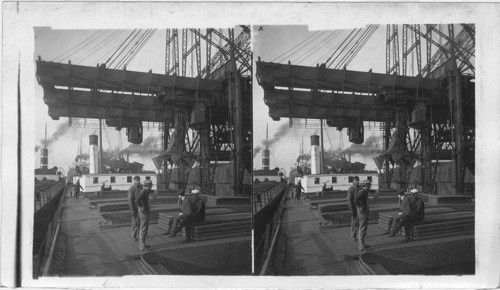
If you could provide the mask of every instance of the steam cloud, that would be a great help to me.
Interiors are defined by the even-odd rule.
[[[161,150],[162,149],[157,146],[155,146],[155,144],[161,141],[161,136],[148,136],[143,140],[142,144],[130,144],[127,148],[123,149],[120,153],[125,154],[127,153],[132,154],[136,154],[142,157],[147,157]]]
[[[45,144],[45,141],[47,145],[48,145],[57,140],[64,135],[65,135],[68,130],[69,126],[65,123],[60,123],[55,132],[49,137],[48,137],[46,141],[43,139],[41,140],[40,141],[41,144]]]
[[[278,141],[283,137],[287,135],[289,131],[289,126],[286,122],[279,127],[277,132],[275,133],[271,139],[267,140],[262,140],[262,145],[260,146],[255,147],[253,151],[253,157],[254,157],[264,149],[274,143]]]
[[[378,146],[379,141],[383,138],[381,136],[373,135],[369,137],[368,137],[363,144],[353,144],[348,148],[342,151],[341,153],[348,153],[350,150],[351,154],[359,154],[362,156],[370,156],[374,154],[374,152],[381,152],[382,149]]]

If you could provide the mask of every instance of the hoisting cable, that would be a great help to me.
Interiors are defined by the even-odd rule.
[[[114,61],[117,61],[117,65],[114,66],[114,69],[116,69],[120,66],[118,64],[123,63],[122,62],[125,57],[127,57],[127,51],[129,51],[129,47],[132,43],[132,46],[137,37],[142,33],[142,30],[139,30],[128,42],[119,53],[115,59]],[[112,66],[113,62],[113,60],[111,64],[110,62],[110,67]],[[121,58],[119,61],[118,58]]]
[[[300,49],[303,50],[307,47],[311,45],[311,48],[307,51],[304,53],[302,53],[298,58],[297,56],[293,62],[297,64],[298,63],[302,61],[303,61],[303,57],[307,58],[310,54],[311,51],[318,49],[318,45],[314,43],[319,39],[321,44],[321,37],[327,32],[322,32],[313,40],[312,40]],[[294,54],[299,52],[300,50],[295,51],[290,57]]]
[[[358,29],[354,35],[355,36],[352,36],[347,44],[343,47],[338,55],[331,61],[330,65],[327,65],[328,68],[330,68],[335,62],[344,52],[350,44],[357,36],[361,30],[362,29]]]
[[[340,45],[333,53],[325,62],[325,65],[328,64],[328,63],[331,59],[338,51],[350,37],[352,34],[353,32],[354,34],[355,29],[350,32],[350,33],[344,40]],[[330,67],[329,65],[328,67]]]
[[[103,31],[104,30],[100,30],[96,32],[82,41],[66,51],[52,60],[54,62],[58,62],[58,59],[61,58],[60,62],[62,59],[67,58],[62,56],[64,56],[71,51],[77,48],[77,47],[93,38],[97,35]]]
[[[95,52],[102,48],[102,44],[106,42],[109,42],[118,31],[117,30],[113,32],[110,35],[105,38],[91,49],[76,59],[75,60],[75,64],[77,63],[81,63],[85,60],[89,58],[91,56],[95,55]]]
[[[146,37],[142,43],[134,53],[130,59],[129,59],[126,64],[125,62],[125,66],[126,68],[135,57],[142,49],[145,45],[151,38],[157,30],[158,29],[154,29],[150,31],[148,36],[146,36]]]
[[[112,60],[112,61],[109,65],[110,67],[115,60],[116,60],[115,55],[122,47],[128,40],[136,31],[136,29],[134,29],[129,35],[121,44],[116,50],[108,59],[105,63],[107,65],[110,60]]]
[[[316,54],[317,51],[325,47],[321,44],[325,43],[333,34],[334,36],[335,32],[336,31],[332,32],[325,38],[313,47],[313,48],[308,55],[307,53],[303,55],[302,54],[302,58],[304,55],[305,57],[300,59],[300,61],[297,61],[297,65],[301,63],[312,56]]]
[[[312,65],[315,65],[316,64],[327,56],[330,52],[328,49],[327,51],[312,63]],[[339,32],[339,30],[334,30],[333,34],[331,36],[334,34]]]
[[[133,52],[141,41],[142,41],[147,32],[147,30],[143,32],[142,31],[138,33],[142,34],[138,37],[140,38],[132,44],[132,42],[130,42],[127,46],[127,47],[131,44],[133,45],[124,53],[122,58],[119,62],[115,67],[115,69],[119,69],[124,67],[124,65],[128,60],[131,56]]]
[[[311,38],[309,42],[303,43],[303,44],[299,46],[287,56],[283,58],[284,59],[280,61],[285,61],[286,59],[291,60],[292,56],[298,53],[302,50],[306,48],[312,42],[313,42],[320,37],[322,32],[319,32]]]
[[[351,62],[354,58],[364,46],[373,35],[377,29],[378,29],[379,25],[375,25],[375,26],[370,33],[364,40],[362,44],[358,46],[358,48],[351,56],[344,65],[343,67],[347,67]]]
[[[289,52],[303,43],[312,37],[316,34],[320,32],[318,31],[315,32],[311,35],[302,41],[285,52],[272,60],[270,61],[273,62]]]
[[[105,48],[112,47],[108,51],[103,54],[99,56],[93,62],[89,62],[93,64],[104,63],[104,62],[107,58],[116,48],[119,44],[120,43],[116,44],[118,38],[119,40],[120,36],[120,33],[123,32],[119,30],[118,29],[116,34],[112,36],[107,40],[109,44],[108,46],[104,47]]]
[[[349,64],[352,59],[359,51],[364,45],[369,38],[370,37],[371,37],[370,33],[374,32],[373,27],[374,29],[374,25],[370,25],[363,33],[361,36],[347,54],[344,55],[344,56],[335,67],[335,69],[342,69],[342,68],[347,66],[347,65],[349,61]]]

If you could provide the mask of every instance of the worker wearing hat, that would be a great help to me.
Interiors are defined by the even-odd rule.
[[[405,237],[404,242],[410,241],[410,235],[411,225],[416,222],[419,222],[423,220],[425,216],[425,207],[423,202],[418,195],[420,191],[417,189],[413,189],[409,192],[412,194],[412,199],[408,198],[408,200],[405,204],[404,211],[396,223],[396,219],[393,223],[395,226],[391,232],[390,237],[394,237],[397,232],[404,226],[405,232]]]
[[[385,233],[390,235],[388,236],[390,237],[394,237],[401,227],[401,221],[402,219],[406,219],[407,217],[411,212],[411,208],[410,204],[411,202],[411,198],[406,196],[405,194],[405,190],[400,190],[397,195],[399,199],[399,204],[400,212],[397,214],[393,216],[392,220],[389,221],[389,227],[388,232]]]
[[[353,184],[348,188],[347,193],[347,199],[348,207],[351,213],[351,239],[356,243],[358,239],[358,228],[359,226],[357,214],[357,208],[355,204],[354,203],[354,198],[357,193],[361,188],[359,184],[359,177],[354,175],[353,180]]]
[[[139,247],[141,252],[147,251],[149,247],[146,243],[146,239],[148,232],[150,216],[150,211],[149,196],[152,191],[152,185],[153,185],[151,180],[145,180],[143,184],[144,184],[144,188],[140,191],[139,196],[137,196],[135,201],[138,207],[139,219],[140,226],[139,233]]]
[[[366,251],[369,247],[369,245],[365,244],[365,240],[367,232],[367,228],[369,219],[368,193],[371,187],[371,181],[367,180],[363,180],[361,183],[361,188],[355,196],[353,201],[357,208],[358,227],[358,235],[359,233],[358,242],[358,249],[362,252]]]
[[[143,188],[143,187],[140,181],[140,177],[138,176],[133,177],[134,183],[129,189],[127,195],[129,208],[132,214],[131,223],[131,237],[134,241],[138,241],[139,237],[139,222],[138,209],[135,201],[137,196],[138,196]]]
[[[186,234],[186,241],[191,241],[191,231],[190,227],[192,223],[196,223],[201,222],[205,219],[205,202],[200,196],[200,191],[196,189],[193,189],[188,197],[184,198],[181,212],[178,217],[177,222],[175,220],[173,226],[174,230],[170,236],[171,237],[175,237],[179,231],[183,228],[185,228]]]

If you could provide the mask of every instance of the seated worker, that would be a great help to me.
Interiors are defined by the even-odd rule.
[[[107,187],[105,186],[105,182],[103,182],[101,186],[101,195],[103,191],[111,191],[112,187],[111,186]]]
[[[178,200],[179,212],[177,215],[174,215],[173,219],[169,220],[167,231],[165,234],[168,235],[172,234],[172,229],[176,229],[178,226],[182,216],[185,215],[189,214],[190,210],[190,206],[183,190],[179,190],[177,193]]]
[[[405,196],[404,191],[401,191],[397,193],[400,200],[400,211],[397,216],[396,214],[393,218],[391,227],[389,237],[394,237],[399,230],[403,227],[407,220],[409,214],[411,214],[411,200],[409,197]]]
[[[186,231],[186,241],[191,241],[190,225],[194,222],[202,222],[205,218],[205,203],[203,199],[199,195],[199,190],[195,189],[191,191],[191,196],[183,201],[182,211],[179,215],[179,222],[170,236],[171,237],[175,237],[180,230],[184,227]]]
[[[413,222],[419,222],[423,220],[425,216],[425,206],[423,200],[418,196],[419,190],[417,189],[411,189],[412,198],[408,198],[409,202],[408,201],[409,213],[400,218],[398,222],[394,221],[393,224],[395,227],[389,236],[391,237],[395,236],[395,234],[400,228],[405,227],[405,238],[404,242],[410,241],[410,228]]]
[[[409,198],[405,198],[405,192],[404,190],[400,190],[397,194],[400,211],[399,213],[394,215],[389,221],[387,231],[383,233],[386,234],[390,234],[395,220],[396,220],[397,217],[399,222],[400,217],[402,214],[403,208],[402,206],[404,201],[408,202],[409,200]]]

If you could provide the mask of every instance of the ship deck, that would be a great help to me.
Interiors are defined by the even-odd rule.
[[[286,275],[293,276],[334,275],[361,275],[358,269],[360,253],[357,246],[351,239],[349,226],[320,228],[319,224],[322,219],[318,209],[311,209],[309,201],[302,199],[298,201],[289,198],[286,202],[286,208],[283,215],[282,224],[287,237],[286,243],[285,270]],[[474,235],[456,236],[403,243],[404,237],[398,236],[391,238],[384,234],[384,230],[378,226],[376,220],[371,220],[368,226],[366,244],[370,245],[370,249],[367,253],[381,250],[420,246],[456,240],[462,238],[473,238]],[[420,264],[427,261],[419,261]]]
[[[63,209],[61,228],[66,235],[66,268],[65,275],[70,276],[113,276],[136,275],[141,274],[139,267],[141,257],[138,242],[132,240],[130,233],[130,226],[114,226],[99,227],[99,216],[98,209],[89,209],[89,200],[85,199],[73,200],[66,194]],[[160,229],[158,224],[150,224],[146,243],[151,246],[150,251],[156,251],[184,244],[185,237],[181,236],[171,238],[164,234],[164,230]],[[199,246],[211,244],[212,240],[195,242]]]

